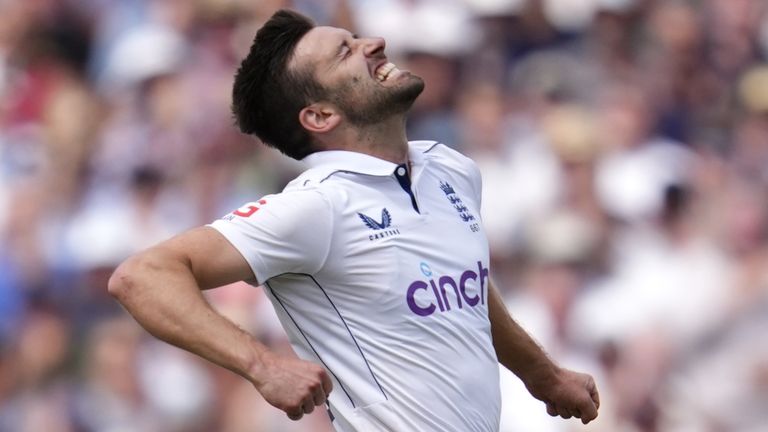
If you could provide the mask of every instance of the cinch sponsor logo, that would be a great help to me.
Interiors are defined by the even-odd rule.
[[[440,313],[449,311],[453,308],[463,309],[466,305],[474,308],[478,303],[485,304],[485,288],[489,275],[489,269],[483,266],[482,261],[477,261],[477,272],[468,269],[456,278],[448,275],[437,277],[432,277],[433,273],[429,266],[425,263],[420,264],[421,271],[430,280],[426,281],[419,280],[412,282],[407,289],[406,300],[411,311],[420,316],[428,316],[437,312]],[[475,286],[479,285],[479,293],[471,296],[467,293],[467,284],[472,280]],[[415,299],[418,294],[420,298],[420,303]],[[424,301],[429,298],[429,303]]]

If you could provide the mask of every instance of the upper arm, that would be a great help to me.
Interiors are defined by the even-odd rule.
[[[510,316],[502,298],[501,294],[489,278],[488,283],[488,294],[489,316],[492,326],[495,324],[500,324]]]
[[[213,228],[205,226],[193,229],[176,236],[153,247],[144,253],[153,254],[171,260],[177,261],[188,267],[194,278],[201,289],[209,289],[244,280],[255,280],[253,272],[243,256],[223,235]]]
[[[514,335],[519,329],[518,325],[511,316],[505,303],[501,293],[489,278],[488,287],[488,300],[489,320],[491,324],[491,329],[493,342],[498,352],[499,348],[505,345],[510,335]]]
[[[472,188],[472,190],[477,206],[478,212],[482,207],[482,174],[476,162],[470,158],[464,156],[465,162],[465,168],[467,173],[467,177]]]

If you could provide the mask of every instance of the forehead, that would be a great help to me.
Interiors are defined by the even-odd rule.
[[[318,26],[313,28],[302,37],[296,46],[290,62],[290,67],[295,68],[315,64],[332,59],[338,51],[340,44],[347,38],[351,36],[350,32],[344,29],[334,27],[322,26]]]

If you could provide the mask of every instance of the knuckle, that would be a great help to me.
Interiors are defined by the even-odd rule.
[[[316,378],[321,384],[323,381],[328,379],[328,375],[326,370],[322,367],[318,365],[315,371]]]

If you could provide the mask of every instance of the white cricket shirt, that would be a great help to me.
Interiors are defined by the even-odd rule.
[[[322,151],[304,158],[310,168],[279,193],[262,198],[211,224],[241,252],[268,294],[295,351],[302,358],[325,365],[335,385],[329,399],[329,414],[337,431],[438,431],[443,432],[498,431],[500,406],[498,366],[492,342],[487,308],[489,267],[488,243],[480,219],[481,178],[474,162],[455,151],[435,142],[419,141],[409,143],[410,177],[405,167],[364,154],[344,151]]]

